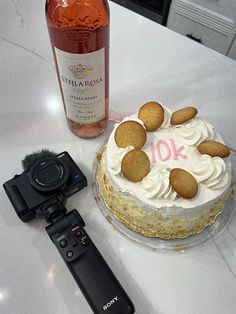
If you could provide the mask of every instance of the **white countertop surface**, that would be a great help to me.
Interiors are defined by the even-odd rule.
[[[137,314],[229,314],[236,313],[236,220],[235,216],[222,233],[198,247],[180,252],[171,252],[153,251],[135,244],[116,231],[105,219],[97,207],[93,195],[90,182],[91,170],[96,150],[106,138],[109,130],[99,138],[91,140],[85,140],[75,137],[69,130],[66,123],[51,51],[44,14],[44,0],[10,0],[1,2],[0,19],[0,138],[1,154],[0,158],[1,184],[22,171],[20,162],[27,153],[44,148],[48,148],[57,152],[67,150],[78,163],[88,177],[88,187],[68,200],[68,209],[77,208],[86,222],[86,229],[135,304]],[[110,2],[111,14],[110,111],[119,113],[134,112],[143,103],[150,100],[158,100],[173,110],[188,105],[197,105],[201,116],[216,126],[231,147],[236,147],[236,126],[235,122],[236,110],[236,62],[177,34],[159,25]],[[42,220],[35,220],[25,225],[18,219],[1,186],[0,193],[0,223],[1,237],[0,254],[0,314],[92,314],[91,310],[45,231],[46,223]]]

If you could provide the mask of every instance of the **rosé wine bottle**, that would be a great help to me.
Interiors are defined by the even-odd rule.
[[[45,8],[46,10],[46,17],[55,63],[68,126],[75,135],[84,138],[92,138],[97,136],[104,132],[108,124],[109,104],[109,8],[106,0],[47,0]]]

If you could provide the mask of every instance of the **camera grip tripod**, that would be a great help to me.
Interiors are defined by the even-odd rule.
[[[90,238],[83,228],[85,225],[77,210],[73,210],[61,219],[53,223],[46,228],[48,234],[56,246],[70,271],[85,297],[91,308],[95,314],[100,314],[104,313],[113,314],[132,314],[135,312],[133,304],[115,276]]]

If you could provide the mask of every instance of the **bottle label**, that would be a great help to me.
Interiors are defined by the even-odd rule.
[[[105,116],[105,47],[99,50],[91,53],[79,54],[70,53],[62,51],[55,47],[55,51],[58,67],[61,84],[66,110],[67,118],[75,122],[82,123],[94,123],[104,118]]]

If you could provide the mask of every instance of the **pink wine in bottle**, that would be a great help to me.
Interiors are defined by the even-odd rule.
[[[59,83],[67,121],[69,127],[73,133],[82,138],[92,138],[97,136],[104,132],[108,124],[109,104],[109,8],[106,0],[46,0],[46,17]]]

